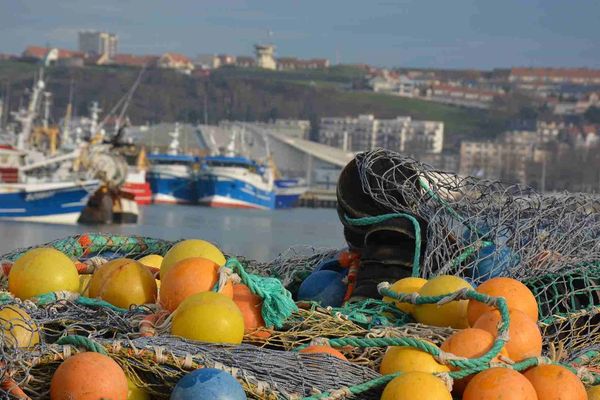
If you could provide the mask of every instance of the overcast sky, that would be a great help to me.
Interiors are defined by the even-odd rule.
[[[205,53],[226,53],[238,55],[251,55],[253,43],[267,40],[270,29],[279,56],[322,57],[347,63],[368,63],[372,65],[450,68],[486,68],[518,66],[581,66],[600,68],[600,0],[594,0],[361,0],[266,0],[260,1],[208,0],[0,0],[0,52],[20,53],[28,44],[47,45],[76,49],[79,29],[95,29],[113,31],[120,37],[119,51],[128,53],[157,54],[168,51],[180,52],[192,56]]]

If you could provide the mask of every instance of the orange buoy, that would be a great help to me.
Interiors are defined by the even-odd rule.
[[[588,400],[585,387],[579,378],[566,368],[558,365],[540,365],[530,369],[523,374],[531,383],[535,389],[539,399],[548,400]]]
[[[128,390],[128,383],[125,373],[117,363],[108,356],[92,352],[83,352],[68,358],[58,367],[52,378],[50,388],[50,400],[65,400],[69,399],[86,400],[97,400],[101,398],[115,400],[127,400]]]
[[[110,303],[115,306],[123,308],[128,308],[132,305],[140,305],[144,304],[155,303],[157,294],[156,282],[151,272],[142,264],[135,260],[124,258],[120,258],[108,262],[99,267],[94,273],[89,285],[89,296],[93,298],[100,298]]]
[[[481,329],[473,328],[467,328],[456,332],[444,341],[440,348],[445,352],[458,356],[468,358],[478,358],[484,356],[492,347],[495,341],[495,337],[489,332]],[[465,377],[467,378],[455,380],[452,392],[458,395],[462,394],[471,377]],[[508,357],[508,353],[504,347],[499,354]],[[450,368],[456,370],[457,368],[452,367]]]
[[[462,400],[538,400],[538,397],[532,384],[521,374],[511,369],[495,367],[481,372],[474,376],[465,388]]]
[[[198,257],[194,257],[181,260],[175,264],[163,275],[161,280],[160,301],[162,307],[172,312],[178,307],[181,302],[190,296],[202,292],[211,291],[216,284],[219,278],[219,267],[216,263],[209,259]],[[233,295],[233,284],[229,282],[219,292],[232,299]]]
[[[536,322],[531,319],[528,315],[519,310],[512,310],[510,313],[509,341],[505,344],[506,351],[511,359],[516,362],[521,361],[527,358],[540,356],[542,351],[542,336],[539,328]],[[490,311],[485,313],[475,322],[474,327],[488,331],[496,337],[498,333],[498,327],[501,321],[501,314],[497,311]]]
[[[299,351],[299,353],[306,354],[328,354],[342,360],[347,361],[347,358],[340,352],[336,349],[330,346],[324,345],[313,345],[305,348]]]
[[[522,311],[526,314],[533,320],[537,322],[538,316],[538,304],[532,292],[524,284],[517,280],[511,278],[501,277],[496,277],[485,282],[476,288],[477,292],[489,295],[495,297],[505,297],[509,310],[516,309]],[[480,302],[473,300],[469,300],[467,312],[469,323],[471,327],[483,313],[494,310],[495,308]]]
[[[262,306],[263,302],[262,298],[252,293],[246,284],[235,284],[233,287],[233,300],[241,311],[244,318],[245,333],[257,338],[267,338],[271,335],[269,331],[265,330],[265,323],[262,314]]]

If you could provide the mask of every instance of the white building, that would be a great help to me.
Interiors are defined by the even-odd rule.
[[[105,55],[110,58],[114,57],[117,53],[118,39],[116,35],[111,33],[95,31],[81,31],[79,34],[79,51],[87,54],[100,55]]]
[[[374,77],[369,80],[369,86],[376,92],[391,94],[406,97],[412,97],[418,95],[418,88],[416,82],[405,75],[398,76],[391,74],[384,70],[383,74]]]
[[[364,151],[380,147],[411,154],[428,153],[441,153],[443,147],[444,127],[443,121],[420,121],[414,120],[410,117],[398,117],[394,119],[377,119],[372,115],[359,115],[358,117],[334,118],[336,117],[321,118],[318,142],[340,148],[346,151]]]
[[[274,45],[265,45],[255,44],[256,61],[256,65],[260,68],[275,70],[277,67],[277,65],[274,57],[275,47]]]

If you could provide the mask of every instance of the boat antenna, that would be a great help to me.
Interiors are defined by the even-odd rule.
[[[209,85],[205,84],[204,97],[204,124],[207,125],[208,125],[208,105],[207,103],[208,101],[207,96],[208,98],[207,90],[208,86]]]
[[[115,105],[105,117],[99,125],[97,130],[101,130],[108,121],[110,117],[114,115],[120,107],[122,107],[121,111],[118,118],[117,118],[115,134],[118,130],[120,122],[124,115],[129,105],[131,100],[141,81],[143,75],[146,69],[146,65],[140,70],[140,71],[137,77],[132,86],[128,91]]]

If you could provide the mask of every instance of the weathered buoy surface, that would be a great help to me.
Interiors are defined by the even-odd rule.
[[[325,307],[331,306],[338,307],[342,305],[346,290],[346,285],[344,282],[344,276],[340,273],[330,270],[323,270],[314,272],[303,281],[298,290],[298,300],[307,301],[314,301]]]
[[[172,321],[171,334],[185,338],[204,342],[241,344],[244,333],[244,320],[241,312],[231,298],[215,292],[203,292],[191,296],[184,300],[174,312]]]
[[[2,338],[5,344],[10,347],[31,348],[40,342],[40,338],[39,329],[37,325],[31,318],[29,314],[22,308],[16,305],[7,305],[0,308],[0,329],[3,335]]]
[[[162,278],[170,268],[178,262],[186,258],[199,257],[205,258],[211,260],[219,266],[223,266],[225,264],[226,260],[223,254],[216,246],[209,242],[203,240],[193,239],[188,239],[180,242],[174,245],[165,255],[160,268],[160,277]]]
[[[199,257],[194,257],[181,260],[174,265],[162,276],[161,281],[160,303],[166,309],[172,312],[178,307],[181,302],[190,296],[195,294],[212,290],[219,279],[219,266],[211,260]],[[233,285],[229,282],[220,292],[229,297],[233,297]]]
[[[179,380],[171,394],[170,400],[246,400],[247,398],[243,389],[239,382],[232,376],[228,373],[217,369],[209,368],[201,368],[185,375]]]
[[[19,298],[24,300],[36,296],[57,291],[63,291],[78,292],[79,286],[79,275],[74,263],[71,259],[56,249],[50,248],[38,248],[30,250],[23,255],[15,262],[11,268],[8,279],[8,287],[9,291]]]
[[[446,386],[442,380],[429,373],[416,371],[403,374],[395,378],[387,384],[380,399],[382,400],[452,400],[452,397]]]
[[[433,304],[422,304],[415,306],[413,314],[417,321],[424,324],[442,327],[451,327],[460,329],[468,327],[467,312],[468,300],[454,300],[443,305]],[[429,280],[419,291],[419,296],[430,296],[447,295],[462,289],[472,289],[471,285],[463,279],[449,275],[440,275]]]
[[[152,303],[156,301],[157,293],[157,289],[155,280],[151,272],[144,265],[137,261],[125,258],[120,258],[108,262],[99,267],[94,273],[90,283],[89,293],[90,297],[96,298],[100,298],[115,306],[122,308],[128,308],[133,305],[140,305]]]
[[[94,352],[83,352],[68,358],[58,367],[51,380],[50,393],[51,400],[96,400],[100,399],[127,400],[128,386],[126,375],[119,365],[110,357]]]

